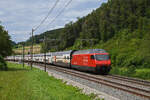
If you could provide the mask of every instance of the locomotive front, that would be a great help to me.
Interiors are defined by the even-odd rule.
[[[96,72],[103,74],[106,74],[110,71],[111,67],[111,61],[108,53],[95,53],[95,55],[93,55],[93,57],[95,60],[96,68]]]

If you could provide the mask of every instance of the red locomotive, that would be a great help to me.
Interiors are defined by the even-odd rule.
[[[110,71],[111,67],[111,61],[109,57],[109,55],[105,50],[101,49],[92,49],[88,50],[81,50],[73,52],[71,62],[71,68],[74,68],[80,70],[88,71],[92,71],[97,73],[106,74]]]

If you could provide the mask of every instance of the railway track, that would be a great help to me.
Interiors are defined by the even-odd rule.
[[[147,82],[145,84],[144,81],[140,82],[142,81],[138,81],[134,79],[132,80],[130,77],[129,79],[127,78],[117,76],[109,75],[104,76],[98,75],[94,75],[87,73],[80,72],[75,70],[65,69],[67,68],[58,67],[50,65],[47,66],[49,66],[48,69],[52,69],[57,71],[62,72],[66,74],[67,74],[77,77],[90,81],[100,84],[102,84],[116,89],[127,92],[131,94],[145,98],[150,99],[150,89],[149,82],[145,81]],[[125,81],[125,83],[116,81],[117,80]],[[135,87],[135,84],[138,84],[139,86],[140,87]],[[127,84],[126,82],[130,82],[132,84]],[[43,64],[40,64],[40,66],[43,66]],[[144,86],[146,88],[140,88]]]
[[[127,77],[123,76],[115,75],[110,75],[106,77],[116,79],[120,80],[125,81],[126,81],[137,84],[145,86],[149,86],[150,88],[150,82],[148,81],[143,80],[134,78]]]

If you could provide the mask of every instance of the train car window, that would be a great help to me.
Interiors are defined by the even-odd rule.
[[[91,59],[95,59],[93,54],[92,56],[91,54]]]

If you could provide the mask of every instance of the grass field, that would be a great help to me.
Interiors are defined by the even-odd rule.
[[[9,70],[7,71],[0,71],[0,100],[90,100],[94,99],[95,96],[93,94],[89,95],[89,96],[82,93],[81,94],[81,90],[75,87],[69,85],[69,86],[64,83],[60,80],[56,79],[53,77],[48,76],[48,73],[45,73],[45,72],[35,68],[31,71],[29,67],[25,66],[25,68],[22,68],[22,66],[18,64],[8,63]]]

